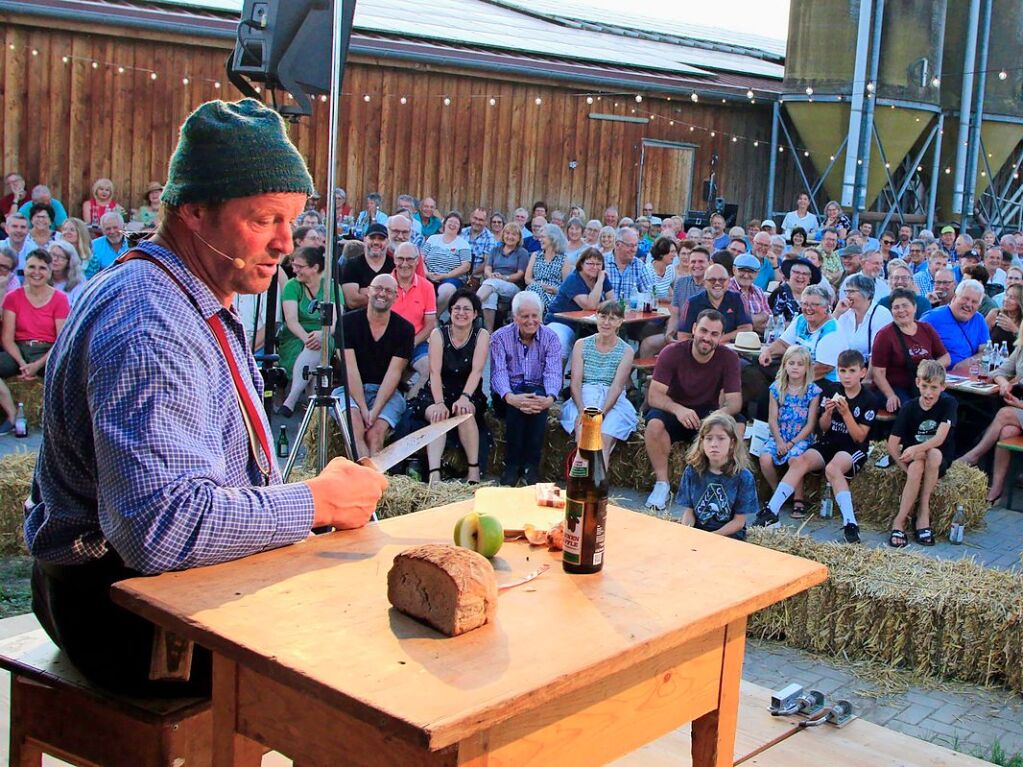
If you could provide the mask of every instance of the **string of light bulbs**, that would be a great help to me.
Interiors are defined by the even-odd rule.
[[[712,139],[720,135],[734,145],[744,141],[757,150],[762,145],[769,146],[769,141],[762,138],[747,136],[687,122],[673,116],[634,107],[630,108],[630,114],[668,123],[669,127],[680,127],[682,133],[704,132]],[[62,53],[61,58],[65,66],[80,62],[95,71],[105,68],[119,75],[134,71],[146,74],[151,82],[158,80],[161,74],[150,68],[102,61],[89,57]],[[650,98],[636,92],[574,92],[572,96],[583,99],[588,106],[608,100],[616,109],[631,101],[638,105],[648,103]],[[784,102],[784,96],[761,91],[759,95],[752,88],[745,91],[746,100],[751,104],[761,103]],[[217,91],[222,89],[221,80],[185,73],[180,81],[183,86],[207,82]],[[499,101],[510,97],[496,94],[469,94],[466,98],[486,100],[489,106],[495,107]],[[688,98],[691,103],[712,103],[717,99],[713,93],[702,96],[694,90]],[[439,99],[446,108],[455,101],[449,94],[417,95],[416,99]],[[368,93],[342,92],[341,98],[359,98],[365,103],[371,103],[375,95]],[[408,95],[376,94],[377,99],[397,98],[399,104],[404,106],[410,103]],[[995,72],[1000,80],[1006,80],[1010,72],[1004,68],[985,70],[986,73]],[[794,150],[806,160],[813,156],[809,148],[796,146]],[[673,105],[680,102],[677,97],[666,96],[663,101],[671,104],[675,115],[682,112]],[[868,99],[874,95],[875,87],[873,81],[865,84],[865,95]],[[809,85],[804,91],[808,101],[812,102],[816,91]],[[791,147],[779,144],[778,149],[779,154],[791,153]],[[532,98],[534,106],[541,106],[545,103],[542,96]],[[38,48],[26,48],[31,56],[38,57],[41,53]],[[328,102],[327,94],[317,97],[322,104]],[[7,45],[12,52],[19,47],[13,41]],[[940,79],[936,77],[931,82],[936,87],[940,85]],[[292,100],[291,94],[284,92],[283,100]],[[256,94],[263,94],[259,85],[254,87]],[[730,103],[728,98],[720,97],[721,104]],[[828,162],[835,162],[835,155],[829,155]],[[923,172],[923,166],[917,166],[917,172]],[[943,172],[950,174],[951,168],[946,167]],[[836,97],[841,101],[846,98],[840,94]],[[892,164],[885,162],[885,168],[890,169]],[[986,171],[981,170],[980,175],[986,177]],[[1014,173],[1013,178],[1019,178],[1019,173]],[[1013,69],[1023,70],[1022,66]]]

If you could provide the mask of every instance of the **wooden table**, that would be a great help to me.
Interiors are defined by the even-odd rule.
[[[636,324],[651,321],[667,321],[670,312],[665,308],[659,307],[656,311],[646,312],[630,309],[625,311],[624,325]],[[596,327],[597,316],[595,311],[585,310],[572,311],[555,313],[554,317],[567,322]]]
[[[962,361],[948,371],[950,375],[959,376],[965,379],[960,381],[947,380],[947,388],[957,392],[989,396],[997,395],[998,389],[996,384],[991,383],[991,378],[971,375],[970,368],[972,364],[977,364],[983,368],[983,364],[980,359],[980,355]]]
[[[385,578],[396,553],[423,542],[448,542],[455,521],[473,505],[468,501],[393,519],[355,531],[321,536],[298,545],[207,568],[125,581],[114,586],[114,601],[214,651],[214,766],[258,765],[262,743],[291,757],[299,765],[515,765],[589,765],[606,763],[692,720],[694,766],[731,766],[747,615],[825,580],[825,566],[611,506],[608,511],[607,563],[601,575],[569,576],[561,570],[557,555],[521,543],[506,543],[494,562],[500,581],[509,581],[548,561],[553,567],[534,581],[502,593],[496,622],[457,638],[447,638],[388,607]]]

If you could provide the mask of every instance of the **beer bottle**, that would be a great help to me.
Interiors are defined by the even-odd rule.
[[[276,444],[276,453],[279,458],[287,458],[290,453],[290,445],[286,431],[286,425],[282,424],[280,426],[279,435]]]
[[[23,402],[17,402],[17,409],[14,424],[15,425],[14,432],[16,438],[28,438],[28,433],[27,422]]]
[[[582,414],[581,435],[575,458],[570,467],[567,481],[566,514],[564,535],[563,566],[565,572],[573,574],[587,574],[599,572],[603,568],[608,484],[602,449],[601,427],[602,423],[602,412],[597,408],[586,408]]]

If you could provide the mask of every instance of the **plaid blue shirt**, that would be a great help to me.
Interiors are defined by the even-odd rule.
[[[471,262],[474,269],[482,268],[486,255],[490,253],[498,243],[497,239],[493,235],[489,228],[484,227],[478,236],[473,239],[470,227],[464,227],[460,235],[470,243],[471,251]]]
[[[209,289],[172,253],[147,241],[138,248],[166,264],[196,301],[198,309],[157,266],[138,260],[114,267],[86,287],[52,350],[47,367],[42,445],[30,499],[26,504],[25,539],[33,556],[56,564],[80,564],[101,558],[112,546],[128,567],[147,574],[213,564],[302,540],[309,532],[313,516],[312,495],[305,484],[282,485],[279,471],[273,463],[268,487],[250,455],[249,442],[226,360],[205,320],[214,315],[221,317],[236,360],[272,444],[272,438],[261,407],[263,387],[237,314],[221,305]]]
[[[634,258],[624,270],[620,270],[613,253],[605,257],[605,273],[611,284],[617,299],[624,299],[627,303],[635,292],[648,292],[652,285],[649,274],[643,261],[639,257]]]

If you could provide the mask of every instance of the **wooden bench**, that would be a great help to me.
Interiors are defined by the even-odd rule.
[[[1017,509],[1013,504],[1014,493],[1017,479],[1020,475],[1020,459],[1023,454],[1023,435],[1004,440],[1000,440],[997,444],[997,447],[1010,451],[1011,455],[1011,462],[1006,481],[1006,508],[1018,511],[1023,511],[1023,508]]]
[[[81,767],[164,767],[211,764],[212,756],[212,715],[209,699],[139,699],[114,695],[96,688],[83,678],[40,628],[0,641],[0,666],[11,672],[10,737],[10,767],[40,767],[44,753]]]

